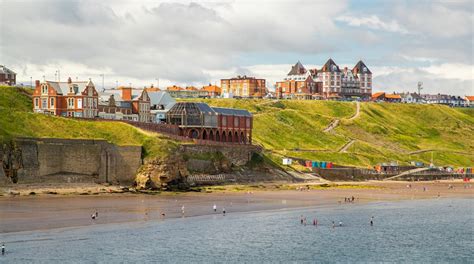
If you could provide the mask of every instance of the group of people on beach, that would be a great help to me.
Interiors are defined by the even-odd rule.
[[[300,224],[306,226],[307,224],[307,218],[305,216],[301,215],[300,218]],[[318,222],[317,218],[314,218],[312,224],[317,227],[318,226]],[[374,217],[373,215],[370,219],[370,226],[373,226],[374,224]],[[343,226],[343,222],[341,221],[340,220],[337,226],[341,227]],[[332,228],[335,228],[336,226],[336,225],[335,221],[332,221]]]
[[[353,203],[355,201],[355,197],[353,196],[351,197],[344,197],[344,202],[349,203]]]

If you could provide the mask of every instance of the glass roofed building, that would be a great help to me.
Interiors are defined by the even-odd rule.
[[[246,110],[238,109],[211,107],[205,103],[189,102],[178,102],[167,112],[167,123],[177,125],[180,129],[180,135],[191,138],[197,139],[244,144],[251,144],[252,136],[252,128],[253,118],[250,112]]]

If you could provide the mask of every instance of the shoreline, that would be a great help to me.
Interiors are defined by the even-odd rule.
[[[301,208],[319,207],[350,206],[375,202],[413,200],[438,198],[474,198],[474,188],[464,188],[465,183],[461,181],[429,182],[374,182],[348,183],[323,188],[308,184],[289,184],[292,189],[282,190],[275,189],[267,190],[245,190],[235,191],[237,185],[208,187],[214,192],[208,193],[189,192],[185,193],[162,193],[153,195],[141,194],[119,193],[95,195],[50,195],[28,196],[0,196],[0,233],[6,233],[52,229],[114,223],[125,223],[141,221],[164,221],[182,217],[181,207],[185,205],[185,212],[184,217],[191,217],[209,215],[222,215],[222,210],[225,206],[226,214],[256,212],[275,210],[291,210]],[[98,219],[92,220],[90,216],[96,209],[99,213]],[[310,185],[310,190],[296,191],[297,187]],[[344,202],[344,197],[355,197],[355,201],[351,203]],[[217,204],[217,213],[213,212],[212,208],[213,204]],[[412,184],[412,188],[407,188],[406,184]],[[165,212],[166,216],[162,219],[161,214]]]

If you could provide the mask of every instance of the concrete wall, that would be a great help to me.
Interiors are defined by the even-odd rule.
[[[115,184],[130,184],[134,181],[137,169],[141,166],[142,162],[141,154],[142,150],[141,146],[118,146],[109,143],[103,140],[80,140],[58,139],[28,139],[25,138],[16,140],[17,151],[21,151],[21,165],[17,172],[18,178],[18,183],[62,182],[96,182],[98,183],[107,182]]]

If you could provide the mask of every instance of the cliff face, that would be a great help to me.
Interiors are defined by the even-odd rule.
[[[167,157],[161,157],[148,161],[141,169],[137,175],[136,180],[137,188],[165,188],[171,184],[187,184],[187,178],[191,175],[209,174],[213,175],[225,173],[226,174],[234,173],[236,169],[241,168],[250,162],[254,153],[260,153],[260,148],[253,146],[214,146],[192,145],[182,145],[175,153]]]

